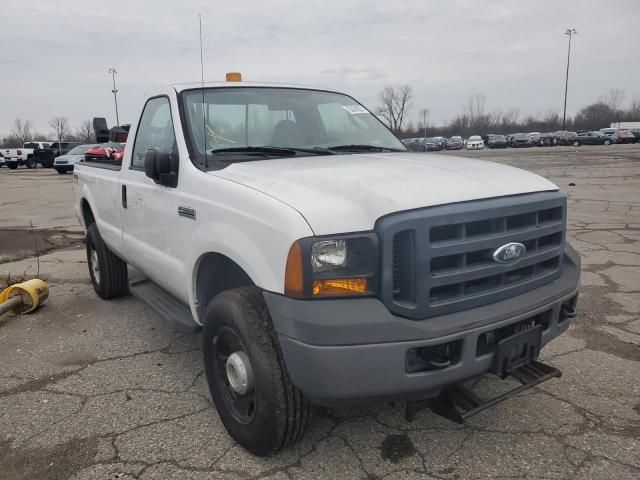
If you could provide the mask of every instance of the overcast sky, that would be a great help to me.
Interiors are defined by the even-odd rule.
[[[241,71],[245,80],[290,82],[330,87],[350,93],[372,109],[377,105],[377,94],[386,84],[410,84],[415,92],[411,120],[425,107],[430,108],[430,123],[443,123],[462,110],[467,97],[477,92],[486,95],[488,109],[519,107],[521,115],[562,109],[567,42],[564,30],[573,26],[579,31],[573,42],[568,107],[571,113],[614,87],[626,90],[626,101],[640,94],[640,68],[637,63],[640,44],[640,1],[537,1],[321,0],[206,1],[144,0],[61,0],[49,1],[2,0],[0,7],[0,135],[9,131],[16,116],[30,120],[38,131],[49,132],[48,121],[52,116],[66,116],[75,127],[84,119],[105,115],[111,125],[115,120],[109,67],[116,67],[121,123],[133,121],[146,93],[158,85],[200,80],[198,12],[204,15],[205,79],[222,80],[226,71]]]

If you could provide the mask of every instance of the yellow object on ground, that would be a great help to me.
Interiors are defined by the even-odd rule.
[[[45,302],[49,295],[49,287],[45,282],[39,279],[32,279],[21,283],[10,286],[0,293],[0,315],[6,313],[13,315],[32,312]]]

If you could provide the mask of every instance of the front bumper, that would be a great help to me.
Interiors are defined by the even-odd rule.
[[[568,245],[560,278],[541,287],[496,303],[423,320],[411,320],[391,314],[379,299],[371,298],[324,300],[297,300],[268,292],[264,294],[279,340],[285,363],[292,382],[313,404],[332,405],[375,399],[414,399],[435,396],[446,386],[488,372],[492,365],[493,353],[478,354],[479,338],[488,332],[535,317],[547,319],[542,335],[542,346],[554,339],[568,328],[570,321],[561,308],[564,303],[575,307],[580,277],[580,259],[576,251]],[[408,351],[459,341],[462,349],[456,362],[446,368],[408,373]]]

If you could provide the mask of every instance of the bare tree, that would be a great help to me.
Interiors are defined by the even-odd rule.
[[[92,120],[83,120],[80,125],[76,131],[75,137],[76,137],[78,141],[85,143],[90,143],[95,142],[95,134],[93,129]]]
[[[50,120],[49,125],[52,129],[56,140],[60,141],[64,141],[66,136],[70,134],[68,120],[66,117],[55,117]]]
[[[412,105],[413,95],[411,86],[405,85],[403,86],[387,86],[379,94],[381,105],[377,110],[378,115],[384,120],[392,131],[396,132],[400,132],[405,118]]]
[[[466,110],[472,123],[473,123],[479,118],[485,115],[486,96],[482,94],[476,93],[467,98]]]
[[[574,118],[576,125],[583,129],[594,130],[610,125],[610,123],[615,122],[617,114],[615,110],[611,108],[608,104],[601,102],[597,102],[595,103],[584,107],[578,111]]]
[[[518,108],[517,107],[513,107],[508,110],[504,113],[502,121],[504,125],[515,126],[518,122],[518,120],[520,112]]]
[[[640,118],[640,96],[634,95],[631,102],[627,115],[628,121],[635,121]]]
[[[544,112],[541,124],[545,127],[542,129],[550,131],[560,129],[560,114],[552,109],[548,109],[548,110]]]
[[[617,88],[613,88],[605,95],[600,97],[599,101],[609,106],[613,110],[618,110],[623,102],[625,95],[624,89]]]
[[[20,146],[32,139],[32,128],[31,124],[28,120],[24,121],[17,117],[14,121],[14,125],[11,132],[18,142]]]

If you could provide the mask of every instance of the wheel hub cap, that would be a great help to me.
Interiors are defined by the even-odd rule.
[[[98,257],[97,253],[95,249],[91,249],[91,267],[95,282],[100,285],[100,273]]]
[[[226,361],[226,373],[229,384],[235,393],[243,395],[253,390],[254,386],[254,374],[248,356],[242,351],[238,351],[231,354]]]

